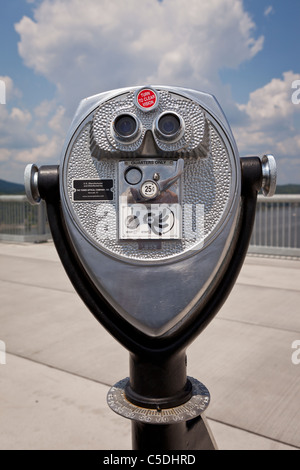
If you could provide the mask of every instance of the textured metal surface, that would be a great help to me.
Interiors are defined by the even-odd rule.
[[[110,389],[107,396],[107,400],[108,404],[113,411],[126,418],[149,424],[172,424],[187,421],[198,416],[205,411],[209,404],[210,400],[210,394],[206,387],[201,382],[189,376],[188,378],[192,384],[193,390],[191,399],[184,404],[177,407],[159,410],[143,408],[134,405],[126,399],[124,391],[125,387],[129,380],[129,378],[121,380]]]
[[[66,181],[68,206],[77,224],[95,245],[114,255],[133,260],[165,260],[199,248],[208,243],[223,223],[230,208],[234,196],[236,171],[234,158],[230,145],[220,127],[211,116],[193,101],[181,98],[177,95],[162,91],[158,108],[153,111],[145,113],[137,108],[134,101],[134,92],[129,92],[104,103],[97,108],[94,114],[74,138],[74,142],[67,155],[64,170]],[[157,116],[166,110],[175,111],[184,118],[185,128],[184,136],[175,143],[164,143],[155,136],[156,143],[164,158],[183,157],[184,161],[182,206],[184,210],[191,211],[192,215],[183,213],[182,240],[164,240],[160,250],[142,249],[138,242],[127,240],[125,244],[118,236],[118,162],[128,158],[133,159],[137,157],[146,131],[152,129]],[[113,201],[72,203],[73,180],[79,178],[91,178],[112,179],[114,183],[113,189],[114,197]],[[135,113],[143,124],[141,137],[131,144],[123,144],[115,140],[111,131],[111,122],[119,114],[124,112]],[[197,218],[196,206],[204,210],[204,220]],[[192,218],[188,225],[183,222]]]

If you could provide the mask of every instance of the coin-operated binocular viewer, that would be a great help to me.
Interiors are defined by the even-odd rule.
[[[202,413],[209,404],[209,393],[204,385],[187,375],[186,348],[208,324],[219,310],[233,286],[246,254],[254,222],[257,193],[261,188],[265,195],[273,195],[276,183],[276,166],[273,156],[239,158],[233,135],[221,109],[213,96],[188,89],[159,86],[126,88],[99,94],[82,101],[73,120],[65,145],[60,166],[27,166],[25,172],[26,193],[32,204],[45,199],[54,242],[66,271],[79,295],[97,319],[130,353],[130,377],[119,381],[108,393],[108,404],[116,412],[132,420],[133,449],[171,449],[182,450],[215,448]]]

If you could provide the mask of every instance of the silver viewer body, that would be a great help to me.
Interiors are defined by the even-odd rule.
[[[232,133],[221,109],[214,97],[205,93],[174,87],[155,86],[127,88],[100,94],[83,100],[80,104],[67,136],[60,167],[60,188],[63,214],[70,240],[82,264],[98,290],[129,323],[150,336],[166,335],[191,314],[195,305],[205,301],[206,296],[216,284],[219,271],[229,255],[239,218],[241,185],[240,160]]]

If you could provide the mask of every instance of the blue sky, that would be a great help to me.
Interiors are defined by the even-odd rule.
[[[17,88],[22,91],[22,99],[18,101],[22,105],[31,108],[47,97],[52,96],[55,92],[55,86],[46,79],[41,76],[36,74],[29,68],[24,65],[23,61],[18,52],[18,44],[20,37],[16,31],[14,25],[25,15],[32,16],[33,4],[27,3],[26,0],[0,0],[1,4],[0,31],[0,75],[5,76],[10,76],[13,80]]]
[[[0,178],[21,183],[25,164],[32,162],[39,164],[59,164],[60,153],[68,126],[80,99],[105,90],[144,83],[185,86],[213,93],[221,104],[233,129],[241,156],[273,153],[277,158],[280,183],[300,183],[300,106],[292,103],[292,83],[300,79],[299,38],[300,1],[296,0],[165,0],[159,2],[155,0],[61,0],[0,0],[0,78],[6,82],[6,104],[0,104]]]
[[[225,69],[221,74],[223,81],[231,85],[233,92],[233,96],[238,102],[245,103],[248,99],[250,92],[262,87],[269,82],[275,77],[280,78],[283,72],[291,70],[295,72],[300,70],[300,54],[297,46],[300,38],[299,28],[300,10],[300,2],[297,0],[244,0],[245,9],[251,14],[256,26],[256,35],[264,35],[264,43],[262,51],[255,56],[251,61],[247,61],[243,63],[235,70],[231,70]]]

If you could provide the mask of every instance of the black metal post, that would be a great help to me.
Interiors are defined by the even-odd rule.
[[[125,390],[126,397],[132,403],[138,406],[149,408],[153,408],[158,410],[178,406],[186,402],[191,398],[192,392],[192,387],[191,382],[187,379],[186,364],[186,354],[184,350],[166,357],[160,355],[154,354],[150,356],[145,356],[133,354],[130,355],[130,381]]]
[[[141,423],[136,421],[132,421],[132,450],[138,450],[148,451],[155,450],[155,451],[162,450],[217,450],[216,444],[204,418],[201,415],[193,419],[181,423],[164,425],[157,425]]]
[[[170,413],[175,413],[176,408],[188,402],[193,394],[192,385],[187,376],[186,369],[187,363],[185,349],[166,358],[152,356],[148,358],[130,354],[130,381],[125,388],[126,398],[133,404],[148,410],[155,409],[159,412],[170,409]],[[215,450],[216,446],[204,418],[200,416],[177,423],[167,424],[150,424],[134,420],[132,422],[132,450],[209,450]]]

